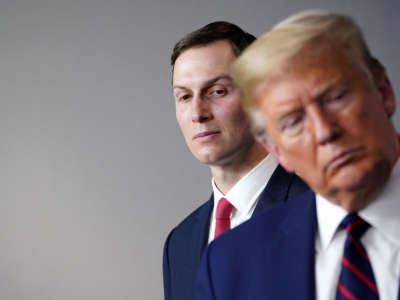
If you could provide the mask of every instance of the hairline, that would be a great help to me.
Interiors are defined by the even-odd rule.
[[[235,57],[235,61],[239,56],[238,49],[234,49],[236,48],[235,46],[229,39],[225,38],[220,38],[222,39],[218,39],[205,43],[197,44],[190,46],[186,48],[182,51],[179,54],[176,58],[173,65],[172,64],[171,77],[171,84],[173,88],[173,78],[175,66],[176,62],[181,55],[187,51],[196,48],[201,48],[210,46],[212,44],[222,41],[227,41],[231,48],[234,56]],[[230,72],[226,75],[228,76],[234,81],[233,77],[231,76]]]

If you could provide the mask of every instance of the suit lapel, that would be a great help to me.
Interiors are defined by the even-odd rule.
[[[294,175],[289,173],[284,170],[284,168],[279,165],[278,166],[273,173],[266,186],[260,195],[258,203],[253,213],[253,216],[258,214],[278,203],[286,200],[288,193],[289,188],[293,180]]]
[[[194,266],[198,266],[204,249],[208,243],[208,239],[210,222],[211,214],[213,209],[214,203],[213,193],[210,198],[205,205],[204,209],[196,216],[195,222],[193,228],[192,237],[193,241],[192,245],[194,246],[193,252]]]
[[[280,229],[282,233],[282,237],[274,249],[276,250],[277,262],[279,269],[277,276],[285,287],[285,288],[279,287],[287,294],[281,299],[315,299],[315,234],[317,227],[315,196],[313,192],[310,190],[300,195],[296,199],[292,201],[288,208],[287,214],[280,225]]]

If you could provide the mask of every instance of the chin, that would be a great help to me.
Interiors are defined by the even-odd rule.
[[[368,177],[368,173],[363,171],[359,169],[354,169],[356,170],[344,170],[335,174],[335,178],[333,178],[332,182],[332,186],[337,187],[334,189],[345,190],[349,190],[349,191],[353,190],[357,190],[365,188],[365,186],[368,180],[366,180]]]
[[[216,153],[204,153],[200,154],[194,155],[200,162],[204,164],[211,165],[218,164],[218,162],[221,158],[221,156]]]
[[[329,190],[344,202],[341,206],[345,206],[346,210],[351,211],[359,210],[366,206],[373,196],[384,184],[390,174],[390,168],[387,172],[383,172],[382,166],[378,165],[365,164],[363,165],[354,166],[354,168],[348,168],[337,173],[332,183],[332,188]]]
[[[223,155],[221,154],[217,155],[213,154],[215,155],[210,155],[201,159],[199,157],[199,161],[210,166],[226,166],[231,164],[233,160],[233,157],[229,155]]]

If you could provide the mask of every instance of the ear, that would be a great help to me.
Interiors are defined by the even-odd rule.
[[[392,86],[388,77],[385,69],[383,65],[376,59],[374,59],[375,66],[375,70],[373,73],[375,82],[379,92],[382,98],[382,102],[386,113],[389,118],[391,118],[395,111],[396,102]]]
[[[385,74],[381,80],[378,84],[378,88],[380,93],[382,97],[384,108],[388,117],[391,118],[395,111],[396,102],[392,86],[389,79],[386,74]]]
[[[251,128],[252,133],[258,143],[259,143],[270,153],[271,153],[288,172],[293,172],[293,168],[290,168],[285,158],[280,152],[278,146],[274,142],[270,135],[266,129],[266,124],[263,113],[257,109],[248,109],[247,114],[250,120]]]
[[[285,157],[281,152],[279,148],[273,141],[271,137],[266,133],[266,135],[260,142],[268,152],[272,154],[279,162],[282,167],[287,171],[291,173],[295,171],[290,167]]]

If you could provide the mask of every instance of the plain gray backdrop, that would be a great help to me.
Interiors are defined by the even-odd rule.
[[[208,198],[211,191],[209,169],[196,161],[188,151],[175,120],[174,104],[171,91],[169,58],[173,44],[185,34],[212,21],[223,20],[231,21],[258,36],[289,14],[308,8],[324,8],[349,14],[362,26],[373,52],[386,66],[396,92],[400,97],[400,1],[361,0],[357,1],[265,0],[131,0],[0,0],[0,85],[1,89],[0,132],[0,299],[10,300],[131,299],[163,299],[161,261],[163,243],[168,232],[185,216]],[[394,118],[398,129],[400,124],[397,112]]]

